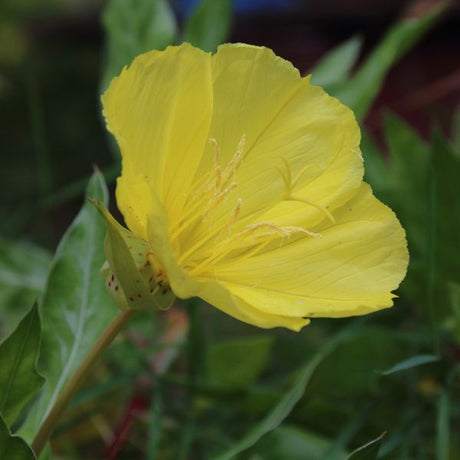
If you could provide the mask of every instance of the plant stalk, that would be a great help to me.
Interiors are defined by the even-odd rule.
[[[41,425],[39,430],[33,441],[31,446],[38,458],[42,450],[46,444],[54,429],[56,424],[77,390],[88,375],[94,364],[123,328],[134,313],[134,310],[122,310],[115,318],[90,350],[81,364],[60,394],[50,411]]]

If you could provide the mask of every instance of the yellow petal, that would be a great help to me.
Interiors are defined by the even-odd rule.
[[[115,78],[102,98],[108,128],[115,136],[120,147],[123,159],[123,169],[122,178],[130,184],[118,193],[122,214],[131,214],[131,219],[139,220],[145,229],[145,217],[148,213],[147,200],[135,201],[129,196],[123,196],[141,176],[149,183],[168,211],[169,218],[175,218],[176,214],[181,213],[195,171],[201,159],[201,154],[207,141],[212,108],[211,55],[187,44],[176,47],[169,47],[163,52],[153,51],[137,57],[129,67],[124,69],[119,77]],[[131,202],[131,211],[126,208],[126,202]]]
[[[309,323],[309,319],[299,317],[285,316],[281,314],[268,313],[255,308],[240,298],[235,297],[232,292],[216,281],[211,281],[200,283],[196,295],[233,317],[239,320],[255,326],[263,328],[284,327],[297,331]]]
[[[325,222],[314,230],[321,233],[321,238],[300,237],[284,243],[240,263],[236,261],[227,267],[215,267],[215,277],[236,296],[263,312],[288,316],[318,316],[337,317],[362,314],[391,306],[394,295],[390,292],[396,289],[406,273],[408,257],[405,233],[393,212],[374,197],[368,185],[363,183],[358,194],[344,206],[334,213],[336,224]]]
[[[317,206],[308,205],[294,206],[296,210],[300,210],[303,221],[315,224],[326,216],[320,207],[327,207],[331,210],[341,205],[356,192],[362,179],[363,169],[359,148],[360,136],[359,128],[352,112],[318,87],[312,86],[308,78],[302,79],[298,71],[288,62],[276,56],[267,48],[232,44],[220,46],[213,60],[214,100],[210,137],[216,139],[220,154],[222,166],[229,163],[243,135],[246,139],[243,151],[243,158],[235,172],[235,179],[238,184],[226,201],[213,216],[213,220],[227,219],[238,198],[242,200],[239,224],[243,226],[248,215],[251,219],[268,220],[270,216],[269,210],[286,197],[286,185],[281,174],[287,167],[293,181],[297,179],[289,194],[311,202]],[[197,174],[204,174],[211,168],[214,146],[208,146]],[[194,240],[192,235],[189,240],[192,245]],[[267,212],[267,218],[259,216]]]

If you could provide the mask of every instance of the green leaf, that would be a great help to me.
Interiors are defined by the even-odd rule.
[[[393,366],[389,369],[383,372],[382,371],[382,375],[388,375],[392,374],[419,366],[428,363],[434,362],[440,359],[437,355],[419,355],[410,358],[399,363]]]
[[[272,336],[261,336],[236,339],[220,343],[210,347],[207,361],[208,365],[208,374],[207,383],[223,388],[230,389],[245,388],[254,383],[264,369],[268,359],[273,342]]]
[[[365,181],[371,184],[373,191],[377,197],[381,199],[385,202],[385,197],[388,192],[389,185],[391,182],[391,177],[388,162],[385,161],[384,157],[378,148],[374,140],[368,132],[362,131],[361,147],[365,168]]]
[[[460,259],[458,256],[458,249],[460,246],[460,207],[457,200],[460,195],[460,157],[456,155],[452,148],[439,131],[435,131],[432,141],[432,168],[434,172],[434,185],[436,189],[436,214],[437,226],[436,230],[437,236],[436,261],[438,272],[446,282],[453,282],[458,281],[460,270]]]
[[[215,51],[218,45],[226,41],[229,33],[232,16],[232,0],[203,0],[192,14],[185,25],[183,40],[206,51]]]
[[[107,46],[105,66],[102,81],[102,89],[106,89],[111,79],[120,73],[123,66],[127,65],[139,54],[155,49],[161,50],[174,43],[177,32],[176,20],[172,10],[167,0],[108,0],[103,15],[103,23],[106,34]]]
[[[359,55],[362,45],[362,38],[355,36],[336,47],[325,55],[314,67],[311,71],[312,75],[312,84],[322,86],[328,91],[328,87],[344,81],[348,76]]]
[[[406,231],[411,256],[408,275],[401,286],[401,292],[412,301],[429,312],[434,333],[437,328],[437,321],[446,315],[450,302],[448,285],[456,280],[460,271],[460,260],[457,256],[456,248],[460,247],[460,208],[452,204],[452,197],[460,196],[460,158],[456,155],[451,146],[439,132],[435,131],[431,144],[425,142],[405,123],[392,115],[385,115],[385,135],[390,151],[390,160],[370,168],[367,177],[372,185],[376,184],[377,195],[394,210]],[[377,180],[379,168],[384,181]]]
[[[7,425],[2,417],[0,415],[0,459],[9,460],[34,460],[36,457],[32,450],[28,445],[20,436],[12,435]]]
[[[451,458],[449,453],[450,453],[450,405],[448,393],[444,390],[442,390],[439,396],[438,406],[437,429],[437,460],[448,460]]]
[[[284,395],[275,407],[240,440],[233,445],[229,450],[215,457],[215,460],[226,460],[231,459],[242,452],[251,447],[266,434],[278,427],[289,414],[297,403],[302,397],[314,371],[323,359],[336,348],[339,344],[353,336],[362,322],[358,321],[334,337],[328,342],[322,346],[320,350],[301,367],[293,385]]]
[[[103,243],[105,230],[104,223],[98,212],[89,202],[85,202],[81,210],[63,237],[57,250],[49,276],[46,289],[40,304],[42,316],[42,348],[39,367],[44,373],[47,379],[39,399],[33,408],[30,416],[22,430],[24,437],[29,440],[50,410],[64,386],[80,364],[92,346],[115,316],[117,311],[105,286],[104,280],[100,273],[100,269],[104,261]],[[90,180],[86,193],[91,198],[107,202],[107,191],[102,175],[97,171]]]
[[[0,413],[4,418],[7,424],[11,426],[24,406],[43,385],[44,379],[37,371],[36,367],[40,346],[40,321],[37,304],[36,304],[22,320],[12,334],[0,344]]]
[[[27,241],[13,241],[0,237],[0,307],[2,310],[2,326],[7,330],[11,328],[24,314],[27,309],[33,304],[37,296],[43,292],[46,281],[46,277],[51,261],[51,256],[49,252]]]
[[[407,19],[392,27],[381,42],[366,61],[353,76],[351,79],[335,88],[332,92],[338,99],[353,110],[358,120],[363,119],[379,91],[382,85],[387,72],[432,26],[445,8],[445,2],[425,16],[419,19]]]
[[[351,453],[347,458],[347,460],[376,460],[378,457],[379,450],[386,435],[386,433],[382,433],[384,434],[360,447]]]
[[[265,437],[262,441],[258,443],[255,450],[263,460],[277,460],[281,459],[296,460],[324,460],[324,457],[330,446],[331,441],[323,437],[307,431],[301,430],[294,426],[281,426]],[[344,459],[346,455],[345,451],[340,450],[329,460],[335,460]]]
[[[388,187],[390,191],[388,196],[389,204],[400,218],[408,234],[411,257],[416,258],[410,262],[423,259],[426,250],[428,210],[428,191],[430,168],[430,147],[420,139],[417,133],[404,122],[392,115],[386,114],[384,121],[385,137],[388,144],[391,156],[389,180]]]

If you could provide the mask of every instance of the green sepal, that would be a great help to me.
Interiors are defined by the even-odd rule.
[[[161,274],[150,263],[148,255],[151,251],[148,242],[138,237],[120,225],[108,211],[101,201],[90,200],[103,216],[107,230],[104,249],[107,261],[100,271],[106,278],[106,285],[114,301],[120,309],[147,310],[157,309],[162,310],[168,310],[176,299],[168,284],[162,278]]]

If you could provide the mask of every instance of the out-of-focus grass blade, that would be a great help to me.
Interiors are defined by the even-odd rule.
[[[328,87],[343,81],[347,78],[351,70],[357,59],[362,46],[362,37],[355,36],[336,47],[325,55],[314,67],[311,71],[312,75],[312,83],[316,85],[323,86],[328,92]]]
[[[386,433],[382,433],[384,434],[360,447],[351,453],[347,458],[347,460],[376,460],[378,457],[379,450],[381,446]]]
[[[218,45],[226,41],[229,33],[232,17],[232,0],[202,0],[200,4],[192,14],[185,25],[184,30],[183,40],[206,51],[215,51]]]
[[[377,405],[378,401],[371,401],[352,418],[344,427],[324,455],[323,460],[335,460],[337,456],[360,430],[369,418]]]
[[[9,460],[34,460],[36,457],[32,450],[22,438],[18,436],[12,435],[7,425],[0,415],[0,459]]]
[[[36,365],[39,353],[41,329],[37,305],[34,305],[30,311],[23,319],[11,335],[0,344],[0,413],[11,427],[21,410],[30,399],[43,385],[44,379],[37,371]]]
[[[50,192],[52,188],[53,180],[52,164],[50,152],[46,140],[44,121],[45,121],[44,110],[45,108],[40,97],[36,79],[30,74],[28,75],[29,107],[29,114],[32,131],[32,137],[35,153],[37,172],[37,185],[38,193],[43,196]]]
[[[438,405],[437,428],[437,460],[450,460],[450,450],[449,446],[450,442],[450,408],[449,397],[447,391],[443,389],[439,396]]]
[[[419,355],[410,358],[399,363],[393,366],[389,369],[383,372],[382,371],[382,375],[389,375],[398,372],[406,370],[428,363],[434,362],[439,360],[439,357],[435,355]]]
[[[46,289],[40,304],[42,315],[42,349],[38,368],[45,374],[47,379],[39,398],[32,410],[21,432],[26,439],[30,439],[50,410],[64,386],[80,364],[92,346],[106,328],[117,312],[106,288],[104,280],[99,271],[105,259],[103,247],[105,225],[98,212],[90,203],[86,202],[62,239],[57,250],[49,276]],[[107,191],[102,175],[97,171],[91,179],[86,192],[88,197],[107,202]]]
[[[147,454],[146,458],[151,459],[156,459],[159,449],[160,438],[162,429],[162,391],[160,382],[156,380],[152,388],[153,392],[150,415],[151,419],[149,425],[149,437],[147,447]]]
[[[272,411],[251,429],[241,440],[237,442],[227,451],[215,457],[214,460],[229,460],[251,447],[266,434],[277,428],[290,413],[296,404],[302,397],[314,371],[324,358],[336,348],[339,344],[353,336],[363,322],[358,321],[334,337],[327,343],[301,368],[293,386],[287,391]]]
[[[167,46],[174,43],[177,32],[176,20],[168,0],[108,0],[103,15],[103,24],[106,32],[107,52],[101,87],[102,91],[106,89],[111,79],[119,73],[124,66],[129,64],[136,56],[152,49],[162,50]]]
[[[407,19],[391,28],[387,34],[371,55],[350,80],[336,88],[333,93],[339,100],[353,109],[358,120],[363,119],[376,96],[390,67],[420,39],[433,25],[447,5],[443,3],[424,17],[417,19]]]

